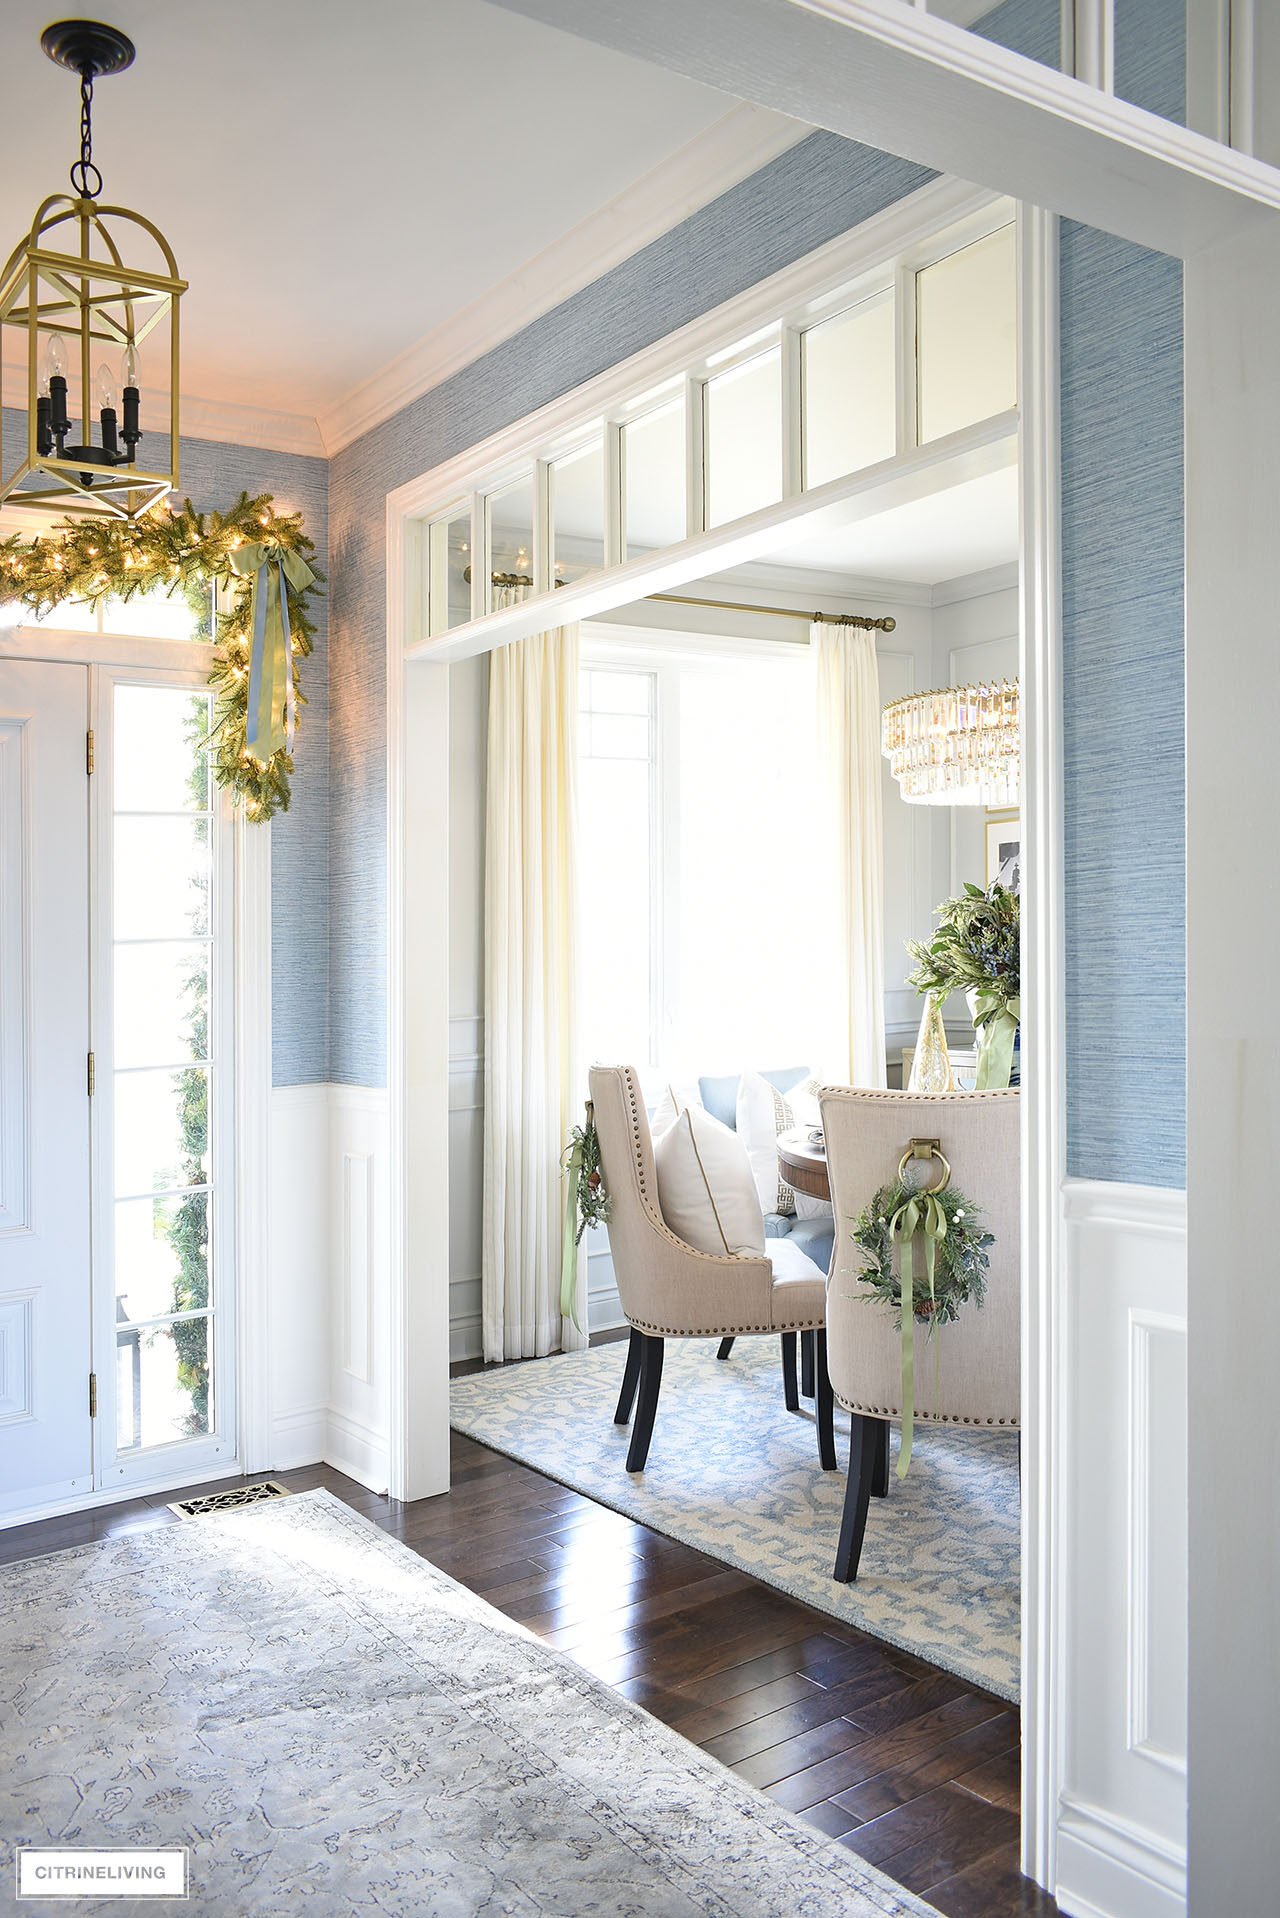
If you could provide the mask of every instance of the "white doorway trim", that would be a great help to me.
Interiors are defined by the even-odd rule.
[[[1058,1407],[1063,1127],[1062,1005],[1063,1001],[1058,386],[1056,219],[1019,206],[1020,418],[1025,779],[1025,826],[1036,876],[1024,897],[1024,955],[1032,1013],[1028,1051],[1037,1062],[1024,1087],[1023,1383],[1024,1407],[1023,1708],[1027,1727],[1023,1796],[1025,1869],[1042,1883],[1052,1883],[1060,1768],[1059,1683],[1061,1435]],[[483,465],[485,448],[471,453],[387,496],[388,751],[391,1302],[393,1495],[409,1499],[445,1492],[449,1484],[448,1379],[448,661],[519,636],[490,614],[483,639],[471,624],[464,639],[423,641],[424,519]],[[577,613],[603,613],[638,596],[632,567],[622,580],[607,573]],[[710,573],[743,557],[732,530],[698,539],[697,570]],[[563,420],[592,416],[598,405],[596,381],[556,405]],[[508,449],[528,436],[538,422],[521,421],[501,437]],[[775,511],[778,518],[808,516],[814,503],[800,498]],[[635,384],[634,370],[625,364],[605,376],[616,389]],[[677,334],[647,357],[678,350]],[[699,326],[721,328],[724,308]]]

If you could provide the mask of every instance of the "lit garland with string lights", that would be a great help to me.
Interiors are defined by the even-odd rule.
[[[110,598],[125,600],[157,590],[185,596],[208,636],[216,617],[216,643],[209,683],[215,695],[209,749],[215,780],[233,791],[251,820],[263,821],[288,808],[293,761],[291,738],[263,757],[248,750],[249,704],[257,579],[236,562],[242,548],[260,549],[266,564],[277,568],[293,692],[287,703],[291,728],[295,704],[305,704],[300,685],[300,661],[311,653],[316,628],[306,609],[323,576],[312,566],[315,550],[298,514],[276,514],[270,495],[243,496],[227,513],[198,513],[188,499],[180,509],[162,504],[135,522],[119,519],[67,520],[49,535],[28,540],[15,536],[0,542],[0,602],[20,602],[39,616],[68,600],[97,605]],[[213,587],[222,587],[220,610],[214,613]]]

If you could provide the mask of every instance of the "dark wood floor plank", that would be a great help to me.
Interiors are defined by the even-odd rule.
[[[911,1677],[885,1665],[878,1673],[849,1680],[836,1688],[816,1688],[813,1694],[735,1729],[696,1742],[723,1763],[735,1767],[752,1754],[809,1729],[839,1719],[849,1719],[856,1727],[858,1723],[853,1708],[862,1708],[878,1698],[912,1686]]]
[[[860,1823],[865,1823],[944,1783],[958,1781],[971,1790],[969,1781],[996,1758],[1004,1765],[1010,1752],[1015,1772],[1018,1764],[1018,1721],[1016,1713],[1005,1711],[969,1730],[936,1743],[932,1739],[911,1758],[899,1762],[838,1795],[838,1804],[856,1814]]]
[[[896,1881],[923,1895],[935,1884],[1018,1842],[1018,1817],[947,1784],[847,1833],[839,1840],[869,1862],[891,1871]]]
[[[964,1870],[932,1885],[928,1893],[929,1903],[947,1918],[1055,1918],[1058,1909],[1055,1900],[1018,1871],[1016,1859],[1003,1853],[994,1853]]]

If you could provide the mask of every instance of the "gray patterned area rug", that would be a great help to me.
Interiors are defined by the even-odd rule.
[[[460,1431],[635,1519],[1010,1700],[1017,1701],[1020,1666],[1020,1494],[1016,1435],[918,1426],[907,1480],[892,1475],[888,1499],[872,1499],[858,1581],[846,1587],[832,1579],[847,1465],[848,1417],[836,1409],[839,1473],[824,1473],[818,1467],[811,1401],[796,1415],[784,1409],[777,1339],[740,1339],[727,1362],[716,1360],[716,1341],[668,1340],[653,1440],[644,1474],[624,1471],[629,1429],[612,1424],[627,1346],[621,1342],[457,1378],[451,1386],[451,1423]]]
[[[71,1847],[191,1847],[192,1909],[221,1918],[344,1918],[353,1913],[579,1918],[906,1918],[932,1909],[830,1842],[321,1490],[15,1564],[0,1574],[0,1868],[12,1885],[14,1843]],[[157,1910],[155,1900],[76,1900],[76,1910],[120,1914]]]

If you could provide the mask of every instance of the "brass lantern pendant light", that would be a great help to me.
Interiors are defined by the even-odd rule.
[[[71,19],[47,27],[40,42],[49,59],[80,77],[80,155],[69,171],[73,193],[52,195],[38,207],[28,235],[15,249],[0,277],[0,404],[15,404],[3,390],[7,340],[18,334],[26,369],[23,430],[16,450],[0,436],[0,504],[136,519],[178,484],[179,301],[185,287],[166,239],[148,219],[123,207],[99,204],[103,181],[91,155],[94,80],[126,70],[136,57],[133,44],[121,31],[97,22]],[[151,381],[144,418],[143,363]]]

